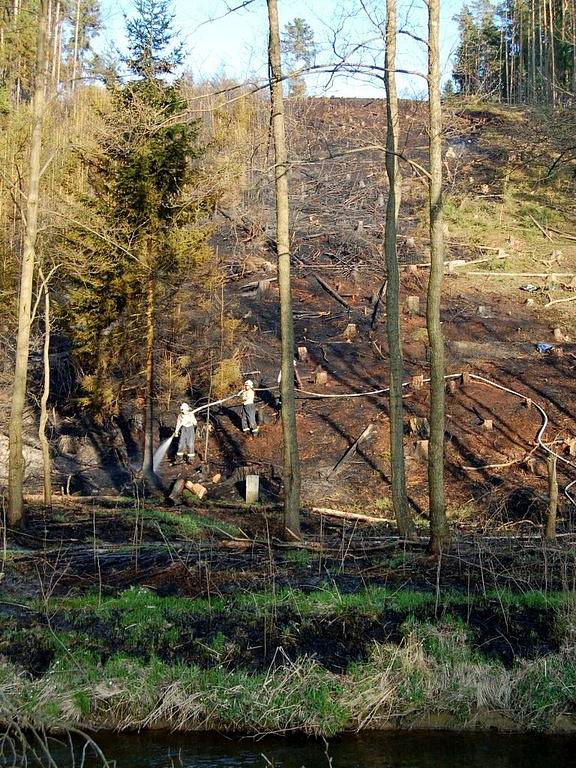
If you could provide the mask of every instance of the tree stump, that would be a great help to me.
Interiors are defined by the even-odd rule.
[[[417,374],[419,375],[412,376],[410,381],[410,385],[413,390],[418,390],[422,388],[424,383],[424,378],[423,374]]]
[[[415,453],[415,457],[423,461],[428,461],[429,445],[429,440],[420,440],[416,442]]]
[[[186,481],[182,478],[180,478],[175,481],[173,485],[170,493],[168,497],[174,504],[177,504],[181,499],[182,494],[184,490]]]
[[[346,340],[350,341],[356,337],[357,333],[357,327],[355,323],[348,323],[343,333],[342,332],[342,337]]]
[[[420,310],[420,296],[411,295],[406,298],[406,308],[409,315],[412,316],[418,315]]]
[[[259,499],[259,475],[255,474],[246,475],[245,482],[245,499],[246,503],[256,503]]]
[[[411,417],[409,420],[409,427],[411,434],[416,435],[423,439],[428,439],[430,435],[430,428],[428,419],[424,417]]]

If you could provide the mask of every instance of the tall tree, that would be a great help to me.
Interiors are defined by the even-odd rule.
[[[289,212],[288,160],[286,143],[279,26],[277,0],[267,0],[269,28],[269,71],[271,95],[271,114],[275,161],[276,221],[278,264],[278,280],[280,303],[281,363],[281,382],[283,441],[284,452],[283,465],[284,493],[284,523],[287,533],[294,537],[300,537],[300,489],[301,483],[295,412],[294,379],[294,337],[292,305],[290,264]]]
[[[398,160],[399,115],[396,82],[396,51],[397,21],[396,0],[387,1],[385,71],[384,79],[387,98],[386,104],[387,124],[386,149],[386,169],[389,182],[389,192],[386,213],[385,239],[384,246],[387,273],[386,324],[390,364],[390,384],[389,397],[391,474],[393,506],[400,534],[403,538],[416,539],[416,530],[409,512],[406,490],[402,394],[403,366],[400,319],[400,278],[397,251],[397,236],[398,218],[401,200],[402,184]]]
[[[191,153],[189,128],[182,123],[147,136],[144,142],[136,144],[129,163],[125,167],[125,175],[120,180],[126,199],[131,201],[126,215],[133,214],[133,222],[136,229],[137,257],[147,273],[145,294],[146,312],[145,334],[146,342],[145,385],[146,396],[143,474],[149,485],[158,484],[153,468],[154,380],[154,361],[158,280],[171,270],[170,230],[174,220],[174,207],[187,171],[187,164]],[[136,15],[126,23],[130,55],[127,59],[128,69],[141,80],[135,84],[128,86],[125,92],[130,105],[143,101],[145,105],[157,110],[160,122],[182,110],[183,105],[176,92],[162,81],[162,76],[171,74],[182,61],[182,44],[177,42],[172,27],[174,17],[168,0],[135,0]]]
[[[173,28],[174,14],[171,10],[171,0],[134,0],[135,15],[126,21],[129,55],[125,60],[130,71],[142,79],[152,80],[171,73],[183,62],[183,44],[176,40]]]
[[[165,78],[180,61],[179,44],[169,33],[172,17],[166,4],[153,0],[139,0],[139,13],[128,23],[130,54],[125,60],[131,78],[125,85],[112,87],[110,112],[105,112],[98,144],[87,157],[91,192],[83,202],[83,212],[76,217],[79,224],[70,227],[69,237],[88,265],[81,280],[71,274],[70,304],[82,319],[71,329],[78,361],[92,371],[84,380],[84,402],[102,417],[114,415],[119,392],[129,376],[145,398],[144,450],[142,472],[150,488],[160,484],[153,471],[155,386],[155,365],[160,308],[167,305],[186,268],[197,261],[205,240],[195,222],[203,203],[199,196],[190,201],[193,176],[192,160],[200,154],[197,141],[198,125],[186,117],[186,104],[179,81],[170,84]]]
[[[429,205],[431,264],[427,295],[427,326],[430,349],[430,430],[428,472],[430,528],[430,550],[438,554],[448,538],[449,532],[445,510],[444,491],[444,423],[445,419],[444,344],[440,315],[444,252],[443,228],[442,165],[442,123],[440,79],[439,22],[439,0],[428,0],[428,61],[429,131]]]
[[[9,494],[8,523],[13,526],[20,524],[24,515],[23,500],[24,459],[23,452],[23,415],[26,399],[34,271],[35,267],[41,168],[42,134],[45,113],[47,12],[48,0],[40,0],[36,64],[36,79],[32,104],[31,127],[28,169],[28,181],[23,215],[24,233],[21,267],[15,364],[9,428]]]
[[[288,70],[291,74],[290,79],[290,96],[304,96],[306,92],[306,84],[304,78],[296,71],[310,67],[313,62],[317,50],[314,38],[314,32],[308,23],[303,18],[297,17],[285,25],[284,32],[281,42],[281,52]]]

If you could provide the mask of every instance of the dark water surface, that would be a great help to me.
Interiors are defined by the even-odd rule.
[[[242,768],[247,767],[270,768],[396,768],[559,768],[576,767],[576,736],[557,737],[486,734],[460,734],[437,732],[404,732],[400,733],[365,733],[361,735],[348,735],[331,740],[327,746],[321,741],[296,737],[255,740],[231,739],[217,735],[188,734],[98,735],[97,741],[111,764],[119,768]],[[56,759],[58,768],[72,768],[73,761],[62,753]],[[90,760],[85,763],[86,768],[98,764]]]

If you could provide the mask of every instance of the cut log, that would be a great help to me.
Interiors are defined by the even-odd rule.
[[[326,385],[328,380],[328,376],[327,372],[323,370],[318,370],[320,371],[316,371],[314,378],[314,383],[317,385]]]
[[[493,428],[493,420],[491,419],[484,419],[481,425],[483,429],[488,430],[492,430]]]
[[[394,523],[395,521],[389,518],[375,517],[358,513],[346,512],[330,508],[316,507],[312,507],[311,510],[314,513],[327,516],[367,522],[374,524],[389,523]]]
[[[222,477],[221,474],[222,473],[216,473],[212,478],[212,483],[215,484],[219,483],[220,482]]]
[[[193,493],[200,499],[204,498],[208,492],[205,486],[204,486],[199,483],[195,483],[191,481],[186,481],[184,485],[186,489]]]
[[[354,456],[361,444],[367,440],[371,436],[374,431],[375,427],[374,423],[370,423],[352,445],[347,450],[328,474],[326,479],[329,479],[333,477],[341,471],[349,460]]]
[[[263,293],[269,290],[271,286],[271,282],[278,279],[275,277],[271,277],[263,280],[252,281],[247,283],[240,287],[240,291],[243,293],[257,292],[258,291]]]

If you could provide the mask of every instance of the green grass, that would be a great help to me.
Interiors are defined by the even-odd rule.
[[[189,510],[178,514],[151,509],[140,511],[132,510],[127,514],[128,520],[141,521],[147,529],[160,530],[165,537],[169,539],[177,538],[190,539],[198,539],[203,537],[207,531],[235,538],[242,537],[242,533],[238,527],[215,518]]]
[[[234,730],[258,733],[298,730],[328,736],[346,729],[392,726],[426,715],[443,714],[449,723],[466,723],[485,710],[502,713],[520,728],[548,729],[561,714],[574,712],[576,684],[576,655],[573,642],[560,652],[535,660],[521,660],[509,670],[497,661],[486,659],[472,647],[469,627],[448,608],[464,603],[468,597],[456,593],[442,595],[440,619],[433,619],[434,594],[373,588],[345,596],[330,585],[311,594],[285,590],[218,603],[219,611],[247,611],[252,617],[286,605],[298,610],[304,618],[349,612],[368,617],[385,608],[404,611],[409,617],[403,624],[400,643],[373,643],[368,660],[351,664],[345,674],[334,674],[309,657],[279,663],[263,672],[225,668],[223,660],[231,641],[217,628],[206,644],[212,664],[208,668],[158,658],[152,651],[147,659],[112,649],[101,655],[97,637],[84,638],[72,627],[51,637],[56,658],[46,674],[37,679],[22,674],[8,662],[0,660],[0,722],[15,716],[22,723],[143,728],[158,723],[174,728]],[[143,589],[132,588],[115,599],[98,603],[97,598],[59,601],[70,617],[95,611],[106,624],[137,644],[176,643],[179,639],[171,634],[171,622],[186,621],[190,610],[211,611],[215,603],[177,598],[160,598]],[[475,604],[560,611],[573,604],[569,595],[532,592],[519,595],[504,591],[475,600]],[[24,633],[14,639],[26,643]],[[424,615],[410,617],[422,609]]]
[[[309,566],[312,558],[309,550],[303,549],[294,549],[288,551],[285,556],[287,561],[292,564],[297,566],[304,567]]]

